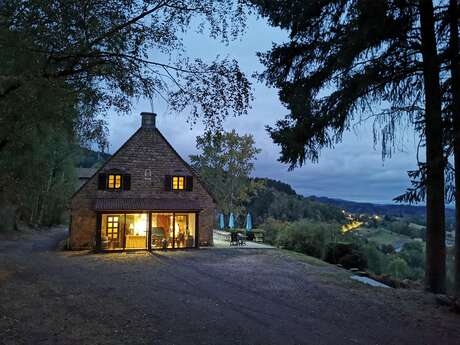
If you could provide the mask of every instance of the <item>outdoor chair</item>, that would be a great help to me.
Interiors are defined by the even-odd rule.
[[[236,232],[232,232],[230,235],[230,246],[234,245],[238,245],[239,244],[238,239],[238,234]]]
[[[238,239],[238,245],[241,245],[242,246],[246,244],[246,236],[242,234],[239,234],[237,235]]]

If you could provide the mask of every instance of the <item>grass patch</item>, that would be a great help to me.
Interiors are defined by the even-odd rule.
[[[305,262],[314,266],[323,267],[331,265],[319,259],[300,253],[288,250],[283,249],[279,249],[279,252],[284,255],[298,260],[301,261]]]
[[[374,229],[362,228],[362,235],[372,242],[376,243],[378,245],[386,245],[390,244],[392,245],[397,242],[406,242],[412,240],[407,236],[403,235],[392,232],[383,228]]]

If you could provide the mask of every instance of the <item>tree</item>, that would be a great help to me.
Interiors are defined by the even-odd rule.
[[[460,55],[459,33],[458,24],[460,18],[458,0],[449,0],[449,5],[447,13],[449,33],[448,56],[449,56],[451,80],[450,86],[451,98],[451,108],[452,126],[453,132],[451,145],[453,154],[455,175],[454,179],[455,191],[454,193],[456,206],[455,245],[455,251],[454,255],[455,259],[454,268],[454,293],[457,298],[460,298]]]
[[[389,263],[387,268],[387,272],[393,277],[397,279],[403,279],[407,276],[409,271],[409,267],[406,261],[402,258],[398,257],[394,257]]]
[[[291,169],[303,164],[307,160],[318,161],[321,148],[332,147],[341,141],[343,133],[351,128],[354,121],[359,123],[370,118],[374,118],[374,139],[382,141],[382,157],[391,156],[398,138],[398,130],[411,125],[420,133],[422,145],[426,146],[427,251],[426,289],[435,292],[442,292],[445,288],[444,197],[444,182],[443,135],[439,71],[432,2],[428,0],[412,1],[377,1],[367,0],[338,2],[333,0],[316,2],[294,1],[275,1],[253,0],[261,15],[268,18],[271,24],[290,31],[290,42],[273,46],[269,53],[260,54],[260,58],[266,69],[259,78],[280,89],[280,99],[289,110],[289,114],[274,127],[267,128],[274,142],[281,146],[281,161],[289,164]]]
[[[254,169],[254,161],[261,150],[255,147],[255,143],[252,135],[238,135],[235,130],[228,132],[219,132],[213,133],[208,131],[202,136],[197,136],[197,148],[200,152],[199,154],[190,156],[192,167],[197,170],[217,200],[219,209],[225,213],[231,213],[242,214],[245,204],[249,198],[250,192],[254,190],[259,184],[248,178]]]
[[[110,108],[122,113],[129,112],[132,100],[141,97],[163,97],[168,103],[172,111],[188,111],[188,120],[192,124],[201,119],[208,128],[219,128],[225,116],[246,114],[250,99],[250,84],[234,60],[217,58],[207,61],[188,57],[182,43],[182,34],[195,28],[211,38],[227,42],[244,31],[245,13],[241,0],[224,2],[213,0],[116,0],[101,1],[3,0],[0,7],[0,206],[18,212],[14,216],[34,224],[47,224],[56,203],[65,208],[65,202],[70,195],[76,146],[89,146],[96,142],[103,150],[107,144],[105,115]],[[62,200],[54,202],[56,195],[62,196]]]
[[[245,9],[239,1],[222,2],[211,0],[119,0],[70,2],[39,0],[4,0],[0,10],[0,61],[0,99],[2,103],[19,90],[39,81],[49,85],[62,81],[76,93],[79,110],[80,129],[88,129],[94,124],[99,125],[98,116],[105,113],[108,108],[114,107],[119,111],[127,113],[134,97],[159,95],[168,101],[172,110],[179,111],[190,109],[189,121],[194,122],[201,117],[206,125],[219,126],[223,118],[231,114],[239,115],[245,113],[250,99],[249,83],[235,61],[216,59],[209,63],[196,59],[190,59],[183,55],[184,51],[181,34],[196,24],[202,32],[208,27],[210,36],[227,41],[244,30]],[[5,117],[2,111],[1,149],[14,139],[15,117]],[[17,56],[33,63],[33,68],[19,68],[15,60]]]

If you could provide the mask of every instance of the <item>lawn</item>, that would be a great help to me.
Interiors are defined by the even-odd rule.
[[[386,245],[390,244],[393,245],[407,242],[412,240],[410,237],[392,232],[384,228],[372,228],[362,227],[357,231],[371,242],[373,242],[379,245]]]

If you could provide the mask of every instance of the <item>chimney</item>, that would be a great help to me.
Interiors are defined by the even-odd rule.
[[[155,129],[156,125],[156,114],[151,112],[141,112],[141,113],[142,120],[141,127],[147,129]]]

